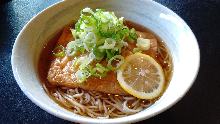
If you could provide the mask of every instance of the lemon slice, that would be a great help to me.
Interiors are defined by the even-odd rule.
[[[117,79],[122,88],[127,92],[132,95],[138,98],[145,99],[152,99],[158,97],[162,91],[164,86],[165,80],[163,71],[160,65],[151,57],[147,55],[140,53],[136,53],[132,55],[131,55],[126,58],[124,63],[121,66],[117,72]]]

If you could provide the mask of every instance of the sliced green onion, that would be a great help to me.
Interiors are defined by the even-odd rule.
[[[99,49],[113,49],[115,47],[116,41],[113,39],[109,38],[108,37],[105,41],[104,45],[100,46],[99,45]]]
[[[113,51],[112,53],[111,50],[106,50],[107,59],[111,59],[114,55]]]
[[[83,61],[85,58],[85,56],[82,56],[78,58],[77,57],[73,58],[75,59],[73,63],[74,68],[75,67],[80,66],[83,62]]]
[[[75,43],[74,42],[76,41],[72,41],[68,43],[66,48],[66,52],[67,56],[74,56],[76,52],[75,49]]]
[[[132,52],[134,53],[141,52],[143,51],[139,48],[134,48]]]
[[[106,54],[107,60],[109,60],[116,55],[120,54],[119,53],[119,50],[113,49],[115,50],[106,50]],[[116,46],[116,48],[117,48],[117,47]]]
[[[101,78],[105,76],[106,76],[106,75],[109,70],[107,67],[105,67],[102,65],[98,63],[95,65],[97,66],[92,69],[92,74],[91,72],[92,76],[93,76]]]
[[[136,46],[142,50],[148,50],[150,47],[150,40],[149,39],[139,38],[137,40]]]
[[[75,29],[77,32],[81,31],[80,27],[83,22],[80,18],[75,25]]]
[[[91,75],[89,71],[86,69],[82,69],[84,70],[78,70],[75,74],[78,81],[78,83],[82,83],[82,82],[86,81],[87,78]]]
[[[134,40],[138,39],[137,38],[137,36],[136,32],[134,28],[132,28],[129,33],[129,38],[130,38]]]
[[[52,52],[55,57],[64,57],[65,55],[65,48],[61,45],[60,45],[56,47],[55,48]]]
[[[79,64],[79,59],[75,57],[73,61],[72,67],[73,66],[75,69]]]
[[[81,70],[85,68],[95,59],[95,55],[92,53],[90,53],[90,54],[82,59],[81,62],[80,68]]]
[[[87,8],[84,8],[81,12],[81,14],[86,13],[94,14],[94,13],[91,8],[85,7]]]
[[[98,63],[96,65],[96,69],[98,72],[103,73],[109,71],[109,69]]]
[[[94,48],[93,49],[93,53],[95,56],[97,60],[99,60],[103,59],[105,55],[105,51],[103,50],[101,50],[96,47]]]
[[[94,33],[92,32],[90,32],[86,34],[84,38],[84,44],[83,42],[84,47],[87,51],[91,51],[96,45],[95,41],[96,43],[96,37]]]
[[[122,64],[124,63],[124,57],[120,55],[117,55],[113,57],[108,61],[107,67],[112,70],[114,70],[118,69],[121,65]],[[113,66],[113,62],[116,61],[117,61],[116,67]]]

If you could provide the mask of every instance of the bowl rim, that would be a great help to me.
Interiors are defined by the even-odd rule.
[[[156,115],[165,111],[170,108],[180,100],[189,90],[192,86],[198,74],[200,65],[200,52],[198,43],[196,38],[190,27],[187,24],[180,16],[165,6],[161,4],[151,0],[148,1],[149,2],[154,5],[158,7],[163,8],[170,12],[177,18],[185,24],[189,30],[192,35],[193,33],[193,38],[196,43],[196,44],[198,51],[198,58],[196,68],[196,72],[193,77],[195,77],[191,80],[190,84],[184,92],[179,97],[169,104],[161,109],[158,109],[155,113],[151,113],[153,114],[146,116],[147,115],[139,116],[135,117],[137,118],[126,118],[125,120],[125,117],[110,119],[100,119],[102,120],[98,119],[83,117],[84,116],[78,117],[73,115],[71,116],[66,116],[66,115],[62,113],[57,113],[54,109],[53,111],[50,107],[44,106],[46,105],[42,102],[36,99],[30,94],[25,91],[25,87],[22,84],[21,80],[17,71],[15,67],[16,63],[15,59],[15,50],[23,34],[27,27],[33,23],[33,20],[35,20],[37,16],[44,14],[48,10],[61,5],[69,1],[63,0],[58,2],[57,2],[47,7],[31,18],[28,22],[22,29],[19,33],[17,37],[13,46],[11,58],[11,62],[13,74],[17,83],[21,89],[22,91],[31,101],[42,109],[51,114],[59,118],[60,118],[71,121],[81,123],[129,123],[127,122],[132,123],[150,118]],[[147,1],[148,0],[141,0],[143,1]]]

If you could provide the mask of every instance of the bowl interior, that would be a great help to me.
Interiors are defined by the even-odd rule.
[[[146,27],[151,30],[161,38],[167,45],[172,55],[174,67],[172,79],[167,89],[163,95],[155,104],[143,111],[133,115],[121,118],[111,119],[103,119],[101,123],[119,123],[134,122],[146,119],[163,111],[179,100],[186,92],[190,88],[197,73],[199,65],[199,50],[197,42],[192,32],[185,22],[169,9],[155,2],[146,0],[132,1],[134,0],[110,0],[106,1],[96,0],[92,1],[88,0],[80,1],[82,0],[75,0],[73,1],[63,1],[50,7],[39,14],[30,21],[23,29],[18,36],[14,45],[12,55],[12,66],[14,75],[18,83],[22,90],[32,101],[43,109],[56,116],[72,121],[84,123],[100,123],[100,120],[79,116],[59,106],[51,99],[48,96],[43,89],[37,74],[37,65],[40,53],[45,43],[67,24],[68,24],[78,19],[80,10],[86,7],[94,8],[103,8],[107,10],[114,11],[118,17],[122,15],[126,19],[131,20]]]

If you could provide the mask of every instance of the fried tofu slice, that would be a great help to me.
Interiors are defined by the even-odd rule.
[[[113,72],[109,72],[106,77],[99,79],[101,78],[92,77],[88,78],[85,82],[81,83],[77,83],[77,79],[75,75],[75,74],[77,70],[74,69],[72,65],[73,63],[72,61],[67,58],[69,57],[65,57],[63,58],[56,58],[51,64],[51,66],[48,73],[48,77],[47,77],[49,82],[54,85],[63,86],[71,88],[79,87],[85,90],[98,91],[106,93],[115,94],[127,94],[120,86],[118,82],[117,83],[116,74]]]
[[[119,84],[117,80],[117,77],[116,72],[110,71],[106,76],[102,78],[93,77],[89,77],[86,81],[82,83],[78,83],[75,74],[77,70],[72,66],[74,61],[73,59],[68,57],[69,56],[66,56],[62,58],[56,58],[52,61],[49,69],[47,78],[49,82],[53,85],[66,87],[71,88],[79,87],[85,90],[96,91],[111,94],[128,95],[128,93],[123,90]],[[138,32],[137,31],[138,37],[146,38],[150,39],[151,43],[151,46],[149,50],[144,53],[149,54],[154,57],[156,55],[157,49],[157,41],[155,37],[150,34],[146,33]],[[74,39],[69,28],[67,27],[68,28],[64,28],[64,29],[57,43],[57,44],[65,46],[68,42],[73,40]],[[122,49],[122,55],[125,57],[131,54],[132,54],[132,49],[136,47],[134,43],[128,43],[128,47]]]

